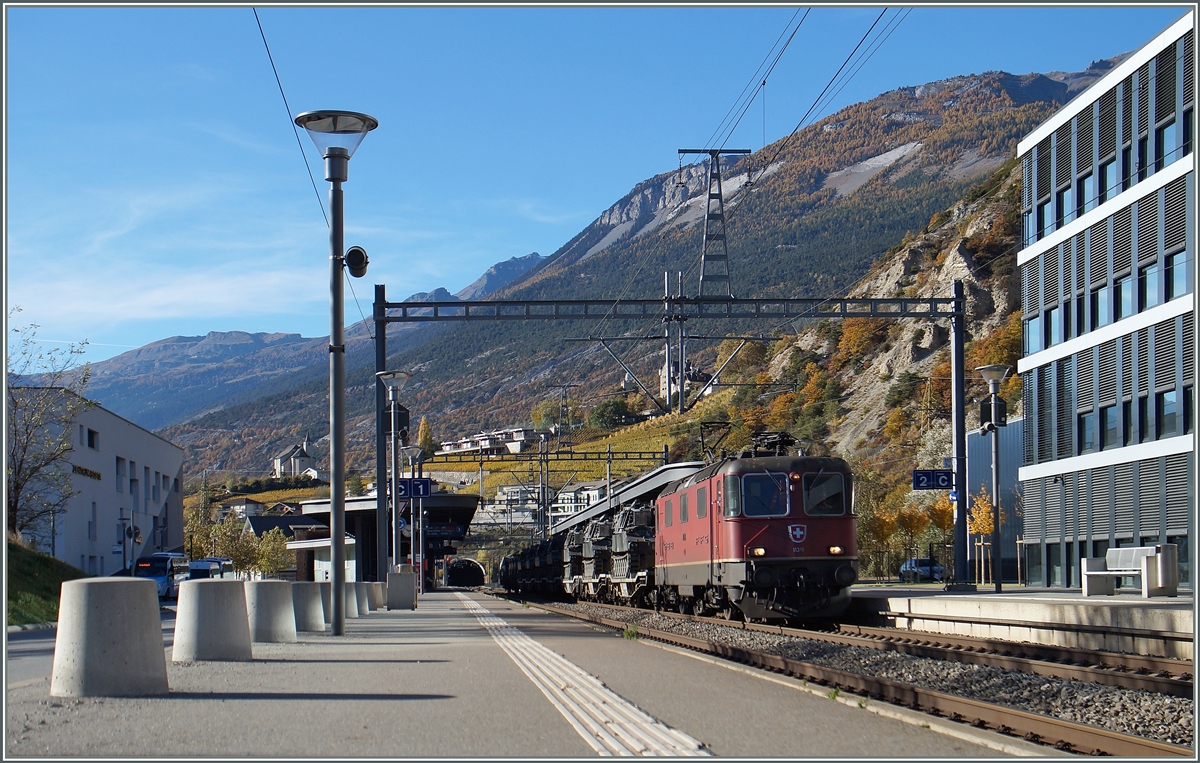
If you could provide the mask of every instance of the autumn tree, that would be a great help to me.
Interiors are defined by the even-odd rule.
[[[255,568],[267,577],[274,577],[281,571],[295,566],[295,552],[287,548],[287,538],[279,527],[275,527],[258,538],[256,546],[256,553]]]
[[[858,361],[881,344],[887,332],[887,321],[882,318],[852,317],[843,320],[842,332],[838,342],[837,350],[831,361],[831,367],[838,368]]]
[[[90,366],[78,362],[86,347],[86,341],[62,348],[43,349],[36,337],[37,324],[10,329],[6,357],[6,474],[7,528],[11,538],[46,532],[75,494],[70,456],[74,446],[73,433],[77,416],[95,404],[83,397],[90,377]],[[9,313],[10,322],[21,308],[14,308]]]
[[[968,515],[968,529],[970,533],[980,535],[990,535],[994,528],[994,505],[986,486],[981,486],[979,495],[971,495],[971,506]],[[1001,526],[1007,518],[1002,506],[1000,512]]]
[[[419,423],[418,432],[417,445],[421,448],[425,458],[428,459],[433,457],[437,449],[437,444],[434,439],[431,426],[426,417],[422,416]]]
[[[214,556],[229,558],[232,562],[235,572],[247,572],[255,568],[257,561],[257,538],[253,532],[245,531],[245,520],[231,511],[222,521],[214,526],[212,533],[214,549]]]

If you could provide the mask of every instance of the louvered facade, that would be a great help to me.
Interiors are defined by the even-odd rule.
[[[1172,542],[1180,545],[1180,584],[1191,589],[1193,550],[1189,541],[1195,514],[1195,360],[1196,200],[1194,90],[1194,13],[1189,13],[1087,90],[1018,144],[1026,186],[1023,192],[1024,244],[1017,258],[1022,280],[1026,354],[1018,368],[1024,382],[1023,549],[1029,585],[1079,587],[1081,558],[1101,556],[1110,548]]]

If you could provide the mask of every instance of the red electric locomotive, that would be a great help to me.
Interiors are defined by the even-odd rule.
[[[858,566],[851,469],[843,459],[799,456],[746,456],[719,461],[666,487],[656,500],[655,565],[648,603],[697,614],[715,613],[765,621],[840,615],[850,603],[850,586],[857,580]]]

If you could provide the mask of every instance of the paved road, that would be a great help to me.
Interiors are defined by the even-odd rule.
[[[628,641],[608,630],[481,595],[442,591],[424,595],[416,612],[377,612],[347,622],[347,635],[302,634],[296,644],[254,644],[254,662],[167,664],[171,693],[164,698],[49,698],[47,637],[10,637],[6,756],[211,757],[588,757],[623,750],[746,757],[968,758],[1022,754],[1048,755],[1051,751],[901,709],[835,701],[794,681],[641,641]]]
[[[48,681],[52,671],[55,639],[57,632],[53,627],[33,630],[12,632],[7,634],[6,662],[6,685],[9,689],[42,679]],[[164,647],[169,649],[173,644],[175,613],[173,606],[161,608]]]

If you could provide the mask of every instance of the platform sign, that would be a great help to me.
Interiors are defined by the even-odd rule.
[[[432,482],[431,478],[411,478],[411,491],[409,495],[414,498],[419,498],[430,497],[432,493]]]
[[[412,480],[409,478],[399,478],[395,480],[396,488],[396,499],[406,499],[412,497]]]
[[[912,490],[950,490],[953,486],[953,470],[942,469],[944,470],[913,470],[912,475]]]

